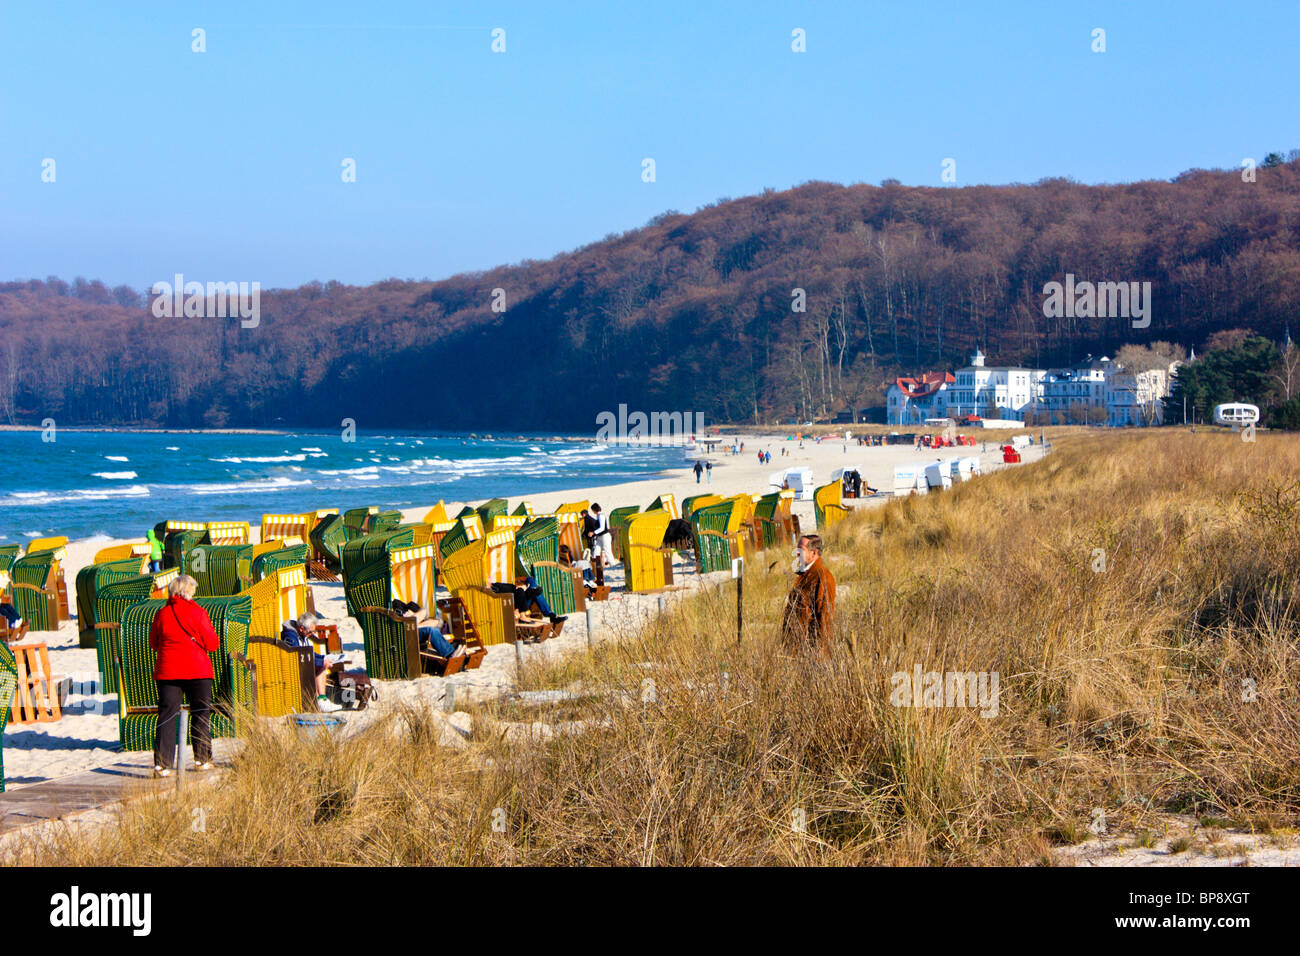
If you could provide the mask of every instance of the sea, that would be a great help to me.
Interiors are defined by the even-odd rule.
[[[384,508],[431,507],[440,500],[478,502],[495,497],[508,498],[512,511],[521,497],[570,488],[587,488],[647,479],[682,465],[681,447],[642,445],[607,445],[579,439],[522,435],[508,437],[400,432],[356,432],[349,441],[338,431],[211,433],[58,430],[0,432],[0,544],[20,543],[37,536],[64,535],[70,539],[142,537],[146,529],[163,520],[243,520],[258,525],[262,514],[378,505]]]

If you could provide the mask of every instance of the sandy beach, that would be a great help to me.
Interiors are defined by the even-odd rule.
[[[682,466],[652,480],[523,496],[541,514],[565,502],[587,500],[600,503],[605,509],[634,504],[643,508],[659,494],[672,493],[677,501],[705,491],[726,495],[769,492],[769,474],[791,467],[809,467],[817,484],[824,484],[835,467],[858,467],[871,487],[890,488],[895,464],[930,462],[964,453],[977,454],[981,447],[917,451],[911,446],[864,447],[843,440],[785,441],[768,436],[738,435],[745,448],[744,455],[714,454],[711,478],[697,482],[684,456]],[[8,726],[4,739],[6,786],[14,789],[94,768],[119,764],[147,766],[150,753],[118,753],[117,695],[98,693],[96,651],[79,647],[75,620],[63,623],[57,632],[30,633],[27,640],[47,643],[53,672],[73,678],[73,688],[63,718],[58,722]],[[386,709],[402,701],[419,702],[438,710],[458,708],[467,700],[511,691],[517,656],[510,646],[493,647],[480,668],[447,678],[423,677],[414,681],[382,683],[379,702],[362,714],[348,714],[350,732],[365,725]],[[632,595],[621,590],[622,572],[618,567],[608,576],[615,589],[610,601],[592,605],[593,640],[600,640],[639,626],[658,606],[658,595]],[[365,666],[360,626],[347,616],[341,583],[311,582],[317,607],[325,619],[339,624],[340,635],[354,667]],[[76,572],[114,540],[101,537],[70,542],[64,570],[74,615]],[[560,654],[587,645],[586,621],[580,614],[569,620],[560,638],[524,649],[525,654]],[[997,441],[1013,433],[991,433],[981,460],[984,472],[1003,467]],[[792,507],[805,529],[814,528],[813,501],[800,500]],[[669,595],[676,598],[702,583],[698,574],[678,574],[683,589]],[[196,500],[193,514],[159,515],[160,519],[204,519],[201,500]],[[435,500],[422,507],[403,511],[407,520],[420,520]],[[215,749],[218,763],[228,754],[231,741],[217,740]],[[249,507],[255,541],[261,512]],[[772,464],[759,464],[758,450],[771,450]],[[1026,462],[1034,460],[1042,450],[1035,444],[1024,456]],[[450,512],[475,502],[446,501]],[[888,499],[877,498],[859,504],[879,504]]]

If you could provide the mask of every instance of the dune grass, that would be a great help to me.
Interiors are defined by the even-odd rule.
[[[1265,832],[1300,820],[1300,750],[1296,686],[1300,631],[1300,439],[1260,433],[1253,444],[1231,435],[1168,431],[1069,434],[1043,462],[990,475],[942,494],[906,499],[850,517],[827,535],[826,559],[840,584],[837,655],[826,665],[792,659],[781,650],[775,623],[791,579],[787,549],[751,558],[746,581],[745,632],[736,640],[734,584],[727,580],[675,605],[648,627],[562,661],[530,666],[520,678],[524,689],[570,689],[572,697],[552,703],[503,702],[476,707],[473,740],[462,750],[439,746],[438,716],[402,708],[353,738],[296,737],[280,726],[256,729],[223,782],[183,797],[132,801],[114,825],[11,845],[8,863],[237,865],[296,864],[1017,864],[1049,861],[1051,846],[1088,839],[1102,820],[1108,833],[1156,831],[1170,811]],[[998,673],[997,716],[969,707],[910,707],[891,703],[892,677],[924,670]]]

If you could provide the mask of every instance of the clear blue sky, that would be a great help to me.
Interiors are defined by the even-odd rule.
[[[177,271],[200,281],[260,281],[265,289],[319,279],[363,284],[386,277],[431,278],[554,254],[639,225],[668,208],[690,213],[703,203],[816,180],[939,185],[942,159],[956,159],[958,184],[1025,182],[1061,175],[1092,183],[1170,177],[1189,167],[1236,167],[1244,157],[1300,147],[1300,2],[1108,2],[612,2],[570,3],[82,2],[0,0],[0,279],[80,275],[142,288]],[[207,53],[191,53],[192,28],[205,28]],[[357,183],[340,181],[344,157],[357,160]],[[791,52],[791,30],[806,30],[807,53]],[[506,29],[506,53],[490,52],[494,27]],[[1105,28],[1107,52],[1092,53],[1091,31]],[[56,160],[56,183],[41,183],[42,160]],[[644,156],[657,162],[657,182],[640,179]]]

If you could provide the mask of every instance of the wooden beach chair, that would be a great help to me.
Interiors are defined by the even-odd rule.
[[[814,502],[816,530],[820,533],[832,527],[844,518],[853,508],[842,504],[842,483],[838,480],[814,489]]]
[[[197,583],[196,596],[207,597],[233,596],[251,584],[254,545],[231,545],[199,544],[190,549],[185,555],[181,570],[195,579]]]
[[[701,573],[730,570],[732,560],[743,555],[740,532],[736,529],[736,502],[730,500],[696,509],[689,518],[694,535],[697,566]]]
[[[120,654],[120,632],[121,622],[126,610],[135,604],[149,600],[161,600],[167,598],[167,588],[180,572],[176,567],[154,574],[143,574],[100,585],[96,590],[95,621],[94,627],[101,686],[106,693],[116,693],[118,672],[116,662]]]
[[[123,559],[87,565],[78,572],[75,583],[78,618],[79,646],[83,648],[97,648],[96,605],[99,589],[106,585],[146,574],[147,557],[128,557]]]
[[[235,655],[237,664],[247,669],[250,676],[251,690],[250,700],[252,712],[258,717],[278,717],[293,713],[315,712],[316,708],[316,692],[314,654],[312,646],[294,646],[276,639],[249,635],[245,653]]]
[[[467,649],[463,670],[477,669],[486,655],[487,650],[461,598],[453,597],[438,600],[437,604],[444,620],[448,622],[451,632],[453,644],[465,644]]]
[[[57,631],[60,620],[58,578],[62,573],[59,565],[58,552],[46,550],[28,554],[14,561],[9,571],[12,602],[20,617],[24,619],[32,632]]]
[[[153,676],[156,655],[149,645],[149,632],[155,617],[166,605],[166,601],[150,600],[131,605],[124,614],[121,627],[121,649],[117,662],[118,676],[120,749],[127,752],[153,751],[158,717],[157,686]],[[209,654],[214,674],[211,734],[213,738],[235,736],[242,712],[252,705],[252,678],[246,664],[248,632],[252,602],[245,596],[196,598],[196,603],[206,611],[220,640],[220,648]]]
[[[641,592],[657,590],[671,585],[673,580],[672,550],[663,548],[663,540],[669,523],[673,518],[673,513],[663,507],[630,516],[621,529],[623,562],[626,570],[625,580],[628,591]]]
[[[308,559],[308,546],[304,543],[268,550],[254,556],[251,565],[251,575],[253,583],[260,581],[275,571],[283,568],[300,567],[307,571]]]
[[[362,628],[367,670],[372,680],[413,679],[420,674],[419,640],[416,618],[392,611],[392,601],[416,602],[425,608],[430,607],[435,594],[436,576],[431,545],[414,546],[414,533],[408,528],[389,533],[357,537],[345,543],[342,549],[343,582],[348,614],[356,619]]]
[[[559,562],[560,524],[555,517],[531,519],[517,532],[515,538],[516,552],[522,570],[534,578],[554,613],[563,616],[584,611],[586,598],[585,588],[580,570]]]
[[[513,643],[516,634],[513,589],[516,571],[515,554],[515,537],[513,529],[505,529],[473,540],[444,558],[442,573],[444,583],[452,595],[461,599],[482,643],[486,645]],[[512,593],[495,592],[490,585],[494,583],[505,583],[511,585]]]
[[[681,517],[673,494],[661,494],[655,498],[645,510],[646,512],[661,511],[668,513],[671,518],[677,518]]]

